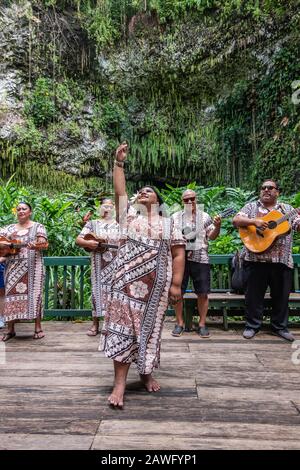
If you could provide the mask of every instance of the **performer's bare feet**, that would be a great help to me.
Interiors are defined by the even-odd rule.
[[[151,374],[140,374],[141,381],[142,381],[145,387],[148,392],[155,392],[159,391],[161,387],[160,386],[158,382],[153,378]]]
[[[115,385],[114,386],[113,390],[111,394],[108,398],[108,402],[110,406],[115,407],[122,409],[124,404],[124,395],[126,384],[127,383],[123,383]]]

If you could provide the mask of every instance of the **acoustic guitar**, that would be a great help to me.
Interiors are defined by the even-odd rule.
[[[22,249],[20,248],[27,247],[29,243],[25,243],[18,239],[10,239],[4,236],[0,236],[0,256],[4,256],[15,255]],[[46,249],[48,247],[48,243],[46,242],[39,242],[33,244],[38,248],[42,249]]]
[[[86,240],[94,240],[98,242],[98,248],[94,249],[88,248],[89,247],[84,247],[84,249],[88,252],[92,252],[103,253],[108,249],[118,250],[118,245],[104,242],[104,240],[93,233],[88,233],[83,237],[85,241]]]
[[[200,229],[201,230],[194,230],[189,226],[183,228],[182,233],[187,241],[194,243],[196,239],[196,236],[200,234],[200,232],[206,229],[212,223],[209,219]],[[230,207],[226,209],[225,209],[218,214],[219,215],[221,219],[227,218],[235,214],[236,210]]]
[[[267,214],[259,218],[268,223],[268,228],[264,229],[258,228],[254,225],[250,225],[246,227],[239,227],[239,234],[242,241],[249,251],[256,253],[263,253],[271,247],[277,238],[285,236],[291,231],[291,226],[289,220],[290,218],[299,213],[299,209],[293,209],[293,210],[284,215],[280,212],[276,210],[272,210]]]

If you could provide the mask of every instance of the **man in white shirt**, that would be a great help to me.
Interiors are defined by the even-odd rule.
[[[206,324],[206,318],[208,310],[208,294],[210,291],[210,269],[208,251],[208,240],[214,240],[220,234],[221,219],[218,215],[212,220],[209,214],[201,210],[201,206],[197,205],[197,197],[195,191],[191,190],[186,190],[182,196],[182,201],[184,205],[184,210],[178,212],[173,215],[174,223],[182,227],[182,232],[187,241],[186,250],[185,270],[182,285],[182,295],[186,291],[190,277],[192,278],[195,292],[197,295],[197,303],[199,315],[199,322],[198,333],[201,338],[208,338],[210,334]],[[174,306],[176,315],[176,325],[172,332],[173,336],[177,337],[181,336],[184,331],[183,310],[183,301],[182,299]]]

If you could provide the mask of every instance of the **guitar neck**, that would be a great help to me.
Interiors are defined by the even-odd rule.
[[[191,232],[189,231],[188,233],[184,233],[185,229],[184,227],[183,232],[187,240],[190,240],[195,237],[199,235],[203,230],[205,231],[207,227],[208,227],[213,223],[210,217],[203,225],[201,224],[200,223],[201,227],[196,231],[195,230]],[[219,215],[220,219],[224,219],[232,215],[236,212],[233,208],[229,208],[222,211]],[[197,215],[196,218],[196,228],[199,220]]]
[[[12,249],[18,249],[26,247],[28,247],[29,243],[12,243],[8,246]],[[43,242],[35,243],[33,241],[33,245],[37,248],[47,248],[48,244]]]
[[[101,243],[101,247],[109,248],[114,249],[118,250],[116,249],[118,249],[118,245],[114,244],[106,243]]]
[[[210,225],[212,224],[211,220],[207,220],[203,226],[204,230],[205,229]],[[227,218],[227,217],[226,213],[225,215],[221,213],[220,215],[219,213],[219,216],[222,220],[226,218]]]
[[[297,214],[298,213],[298,209],[293,209],[293,210],[284,215],[279,219],[275,222],[277,222],[277,225],[282,223],[283,222],[287,220],[291,217]]]

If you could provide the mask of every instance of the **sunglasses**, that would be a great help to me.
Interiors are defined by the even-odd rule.
[[[194,202],[196,198],[194,197],[190,197],[188,198],[184,198],[183,201],[184,203],[189,202]]]
[[[265,185],[261,187],[262,192],[263,191],[266,190],[271,190],[276,189],[277,191],[277,187],[270,185]]]

